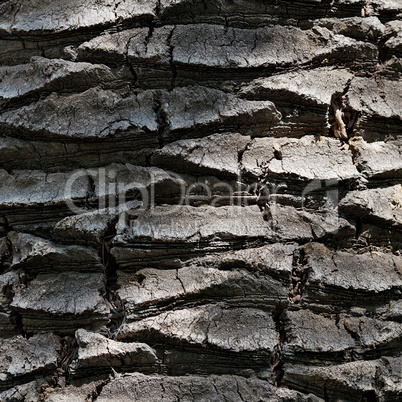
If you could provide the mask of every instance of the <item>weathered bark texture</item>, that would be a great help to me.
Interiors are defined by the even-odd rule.
[[[398,0],[56,0],[0,0],[0,401],[368,401],[402,401],[402,2]]]

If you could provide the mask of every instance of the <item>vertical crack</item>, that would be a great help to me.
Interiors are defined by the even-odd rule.
[[[346,84],[342,93],[337,92],[332,95],[328,114],[328,121],[330,128],[327,136],[339,138],[346,141],[350,138],[354,136],[354,128],[359,116],[359,112],[355,111],[352,107],[345,102],[345,98],[350,87],[352,80],[351,78]]]
[[[93,393],[87,397],[86,401],[87,400],[91,402],[95,402],[100,395],[104,387],[112,381],[114,380],[114,375],[109,375],[111,376],[107,379],[100,382],[96,387]]]
[[[168,120],[166,113],[162,105],[162,95],[161,91],[157,91],[154,96],[154,110],[156,114],[157,122],[158,125],[157,136],[159,148],[162,148],[164,145],[164,140],[168,135],[170,131]]]
[[[238,149],[237,157],[238,157],[237,161],[239,165],[239,168],[242,168],[243,157],[245,152],[250,149],[251,146],[253,142],[253,140],[251,140],[242,148]]]
[[[155,13],[156,17],[154,21],[155,24],[160,21],[160,16],[161,4],[161,0],[158,0],[156,5],[155,8]]]
[[[15,318],[15,324],[16,328],[24,338],[29,339],[30,336],[26,333],[23,326],[22,315],[17,311],[13,310],[14,320]]]
[[[274,374],[275,386],[280,387],[285,373],[285,368],[283,354],[283,349],[286,342],[286,322],[285,317],[286,307],[282,306],[278,306],[274,312],[273,317],[276,327],[278,342],[275,348],[272,363],[272,369]],[[302,297],[304,288],[308,278],[308,269],[306,266],[307,261],[306,260],[304,249],[299,249],[294,252],[293,259],[293,268],[290,280],[291,280],[289,292],[289,299],[292,304],[299,304]]]
[[[148,36],[147,36],[145,45],[146,47],[147,48],[149,41],[152,38],[155,27],[156,26],[160,23],[160,16],[161,4],[161,0],[158,0],[155,7],[155,16],[149,24],[149,31]]]
[[[129,69],[129,70],[133,77],[134,86],[137,86],[138,82],[138,76],[134,68],[129,59],[129,54],[128,56],[130,44],[135,35],[131,37],[130,37],[128,41],[127,42],[125,52],[125,61]]]
[[[96,184],[94,175],[92,175],[89,171],[87,175],[88,179],[88,187],[89,187],[87,196],[86,197],[86,204],[88,208],[97,200],[96,191]]]
[[[118,293],[117,276],[118,264],[110,251],[112,247],[113,240],[116,235],[116,225],[118,221],[118,218],[114,218],[111,222],[104,236],[102,244],[101,256],[105,271],[106,281],[106,291],[104,298],[110,309],[110,320],[107,326],[108,330],[107,336],[111,339],[115,339],[126,321],[126,314],[125,305]]]
[[[327,389],[327,385],[329,380],[326,380],[324,384],[323,390],[323,394],[324,400],[325,402],[329,402],[329,399]]]
[[[344,114],[342,111],[342,97],[332,97],[331,102],[332,114],[335,121],[331,126],[333,133],[335,137],[347,140],[348,139],[348,135],[345,122],[343,121]]]
[[[23,323],[22,315],[19,311],[14,308],[11,308],[11,317],[12,317],[15,328],[24,338],[28,339],[30,338],[32,334],[29,334],[25,331]],[[19,286],[21,286],[25,288],[29,286],[29,280],[27,276],[25,271],[23,269],[19,275]],[[12,287],[6,290],[8,290],[9,305],[11,304],[15,294],[14,290]]]
[[[295,251],[293,258],[293,267],[291,277],[291,282],[289,292],[289,299],[291,303],[295,304],[299,304],[303,296],[305,285],[308,279],[308,275],[309,271],[306,265],[307,262],[304,250],[300,249]]]
[[[0,259],[0,274],[7,272],[10,267],[12,263],[12,258],[13,254],[11,241],[7,238],[5,238],[4,243],[0,245],[1,250]]]
[[[186,293],[186,290],[184,284],[181,279],[179,274],[179,270],[177,267],[176,272],[176,278],[180,283],[183,290],[183,295],[187,294]]]
[[[283,346],[286,341],[286,336],[284,314],[285,308],[278,306],[276,311],[274,311],[273,318],[276,328],[278,338],[278,342],[275,348],[274,353],[272,359],[272,370],[274,374],[275,386],[280,388],[285,371],[284,372],[283,350]]]
[[[390,57],[389,52],[385,45],[386,42],[396,34],[395,32],[390,32],[385,34],[379,39],[378,44],[378,61],[380,65],[385,63]]]
[[[62,387],[66,385],[70,384],[70,376],[69,367],[73,360],[77,358],[78,350],[78,345],[77,341],[75,337],[66,336],[60,340],[61,346],[57,366],[54,377],[50,380],[50,385],[54,387]]]
[[[176,66],[174,62],[173,51],[174,53],[174,45],[172,45],[172,38],[176,27],[173,27],[167,39],[167,43],[169,48],[169,60],[170,68],[172,73],[171,84],[172,88],[175,88],[176,84],[177,74],[177,70]]]

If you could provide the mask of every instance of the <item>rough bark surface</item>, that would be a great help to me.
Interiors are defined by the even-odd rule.
[[[173,0],[0,0],[0,400],[9,401],[367,401],[402,401],[402,4],[400,0]]]

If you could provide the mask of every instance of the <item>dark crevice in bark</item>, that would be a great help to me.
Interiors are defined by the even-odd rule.
[[[362,166],[358,163],[359,153],[359,149],[354,145],[353,141],[350,141],[349,144],[352,155],[353,164],[357,167],[356,168],[360,173],[362,170]]]
[[[158,0],[155,8],[155,12],[156,18],[152,21],[153,25],[159,24],[160,22],[160,18],[161,4],[161,0]]]
[[[390,58],[389,51],[386,47],[385,44],[388,40],[394,36],[395,34],[391,32],[391,33],[383,35],[380,39],[378,43],[378,61],[380,65],[383,64]]]
[[[134,68],[129,59],[129,54],[128,56],[130,44],[133,37],[130,37],[128,41],[127,42],[125,52],[125,61],[133,77],[133,84],[135,88],[138,84],[138,76]]]
[[[160,25],[160,16],[161,4],[161,0],[158,0],[155,6],[155,17],[147,23],[149,29],[148,34],[145,41],[145,46],[147,49],[148,44],[154,33],[155,28],[159,25]]]
[[[167,42],[169,49],[169,60],[170,68],[172,73],[171,84],[172,88],[175,88],[176,84],[177,75],[177,71],[176,66],[174,62],[174,45],[172,45],[172,38],[175,30],[174,26],[168,37]]]
[[[15,323],[17,331],[24,337],[27,339],[29,339],[32,335],[33,334],[28,334],[24,329],[22,317],[21,313],[18,312],[14,310],[12,314],[15,320]]]
[[[102,391],[104,387],[112,381],[113,381],[114,378],[111,376],[106,380],[101,381],[98,385],[96,385],[95,391],[90,395],[88,397],[88,401],[92,402],[96,402]]]
[[[10,225],[9,220],[6,215],[1,215],[0,218],[3,222],[2,223],[2,231],[3,231],[5,236],[10,232],[14,230],[12,226]],[[11,174],[11,172],[7,171],[5,171],[9,174]],[[12,253],[13,251],[11,248],[11,256],[12,258]]]
[[[252,142],[252,140],[250,140],[244,147],[238,150],[237,161],[239,166],[240,172],[240,176],[242,173],[241,171],[242,169],[243,156],[246,151],[250,149]],[[239,177],[239,182],[241,179],[241,177]]]
[[[356,226],[355,224],[356,230],[355,239],[358,241],[363,231],[362,223],[361,218],[357,218],[355,222],[356,222]]]
[[[123,325],[125,324],[127,315],[124,303],[121,299],[117,291],[118,287],[117,281],[118,277],[117,271],[119,267],[114,257],[110,251],[113,245],[113,240],[116,235],[116,225],[118,221],[118,217],[110,222],[102,243],[102,254],[101,256],[105,271],[106,291],[104,298],[110,308],[110,319],[108,325],[108,331],[105,335],[112,339],[116,339],[117,336]]]
[[[370,390],[363,393],[362,398],[362,402],[377,402],[378,400],[376,393],[374,390]]]
[[[272,370],[274,374],[274,381],[276,387],[280,387],[283,378],[285,373],[284,361],[283,352],[283,348],[286,341],[285,320],[285,308],[278,306],[273,314],[273,318],[277,332],[278,342],[274,349],[272,360]]]
[[[69,367],[73,360],[77,359],[78,353],[78,346],[77,341],[74,337],[66,336],[60,340],[61,346],[59,353],[59,357],[56,372],[55,370],[55,375],[53,378],[54,384],[51,385],[62,387],[65,385],[69,385],[71,380],[70,379]],[[63,380],[59,379],[63,378]]]
[[[11,311],[11,315],[12,319],[15,324],[16,331],[20,333],[24,338],[29,339],[33,334],[25,331],[23,323],[23,318],[22,314],[18,311],[12,308]],[[36,275],[34,276],[28,276],[24,270],[21,270],[19,276],[19,282],[18,286],[25,288],[27,288]],[[8,289],[8,294],[7,296],[10,304],[12,303],[15,293],[14,287]]]
[[[326,380],[323,387],[323,397],[325,402],[330,402],[330,398],[329,400],[327,385],[329,380]]]
[[[344,328],[350,335],[355,341],[357,345],[360,345],[360,338],[357,332],[353,330],[347,325],[343,325]]]
[[[8,271],[12,263],[13,255],[13,250],[11,241],[8,239],[5,240],[7,247],[7,248],[0,257],[0,275]]]
[[[349,106],[345,102],[344,98],[350,85],[350,81],[342,94],[336,93],[332,96],[330,105],[329,110],[329,114],[328,123],[330,127],[328,133],[328,137],[334,137],[339,138],[343,141],[348,142],[348,140],[354,136],[354,127],[356,122],[359,117],[359,113],[355,111]]]
[[[88,208],[91,208],[97,200],[96,191],[96,180],[94,176],[90,174],[87,174],[88,182],[88,193],[86,197],[86,201],[85,203]]]
[[[158,126],[157,132],[157,136],[159,148],[163,148],[165,144],[165,139],[168,135],[170,131],[168,119],[165,111],[162,104],[162,93],[159,91],[155,93],[154,100],[154,110],[156,114]]]
[[[307,262],[304,250],[301,248],[294,252],[293,261],[293,267],[291,277],[291,283],[289,291],[289,299],[292,304],[300,304],[302,298],[306,283],[308,279],[309,271],[308,267],[306,267]]]

